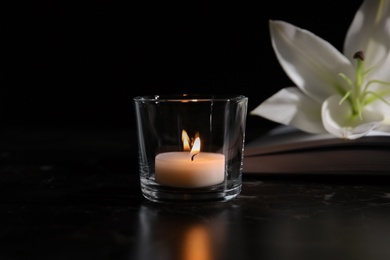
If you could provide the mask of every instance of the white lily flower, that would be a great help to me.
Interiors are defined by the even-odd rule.
[[[328,132],[339,138],[354,139],[364,136],[374,129],[381,129],[390,133],[390,0],[365,0],[357,12],[347,33],[342,53],[329,43],[310,32],[283,21],[270,20],[269,24],[270,28],[272,43],[277,59],[286,73],[296,85],[281,90],[266,100],[253,110],[249,114],[257,115],[281,124],[290,125],[303,131],[316,134]]]

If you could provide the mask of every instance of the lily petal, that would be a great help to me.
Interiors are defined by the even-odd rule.
[[[390,63],[390,1],[386,0],[371,0],[367,1],[364,1],[355,16],[347,33],[344,45],[344,55],[354,63],[353,56],[356,51],[365,51],[365,61],[363,65],[365,70],[375,66],[375,69],[370,72],[370,78],[377,78],[386,81],[390,81],[390,74],[388,70]]]
[[[385,118],[381,112],[364,109],[362,113],[362,119],[359,118],[359,116],[352,116],[351,107],[345,102],[339,104],[341,98],[338,94],[330,97],[323,103],[322,108],[322,116],[323,124],[326,130],[337,137],[347,139],[356,139],[366,135],[368,133],[380,125]]]
[[[250,115],[257,115],[276,122],[287,125],[290,125],[309,133],[322,133],[326,132],[321,121],[321,108],[320,104],[306,96],[296,87],[289,87],[279,91],[251,111]]]
[[[272,44],[279,62],[286,73],[295,84],[307,95],[321,103],[328,97],[337,93],[341,95],[345,94],[347,90],[346,82],[339,76],[340,71],[350,78],[354,77],[354,68],[349,60],[341,53],[329,43],[309,31],[301,29],[293,25],[283,21],[270,20],[269,24],[270,28]]]
[[[384,117],[384,122],[383,120],[381,127],[380,125],[380,130],[383,131],[390,132],[390,105],[389,105],[385,103],[380,100],[378,100],[367,106],[367,110],[368,109],[375,111],[380,111]],[[388,95],[383,98],[390,101],[390,95]]]

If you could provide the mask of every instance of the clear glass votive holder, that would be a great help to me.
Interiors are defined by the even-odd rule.
[[[248,98],[241,95],[177,94],[179,95],[162,95],[140,96],[134,97],[137,128],[139,159],[139,170],[141,190],[144,197],[154,202],[185,201],[225,201],[235,198],[241,191],[246,119]]]

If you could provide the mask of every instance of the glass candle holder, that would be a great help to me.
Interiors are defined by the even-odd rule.
[[[241,191],[245,132],[248,98],[241,95],[218,95],[185,94],[181,95],[172,95],[138,96],[133,99],[135,106],[139,152],[139,170],[141,190],[144,197],[154,202],[171,201],[225,201],[236,197]]]

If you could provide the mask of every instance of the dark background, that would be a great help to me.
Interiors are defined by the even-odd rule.
[[[1,30],[0,121],[1,126],[24,127],[133,127],[135,123],[132,99],[135,95],[176,93],[223,93],[242,94],[249,97],[249,110],[255,108],[258,104],[281,88],[292,85],[277,61],[271,46],[268,27],[268,19],[280,19],[311,31],[341,50],[345,35],[354,15],[362,1],[344,1],[336,0],[326,1],[280,0],[282,1],[224,2],[218,4],[210,2],[186,1],[174,3],[163,1],[156,2],[142,1],[78,1],[34,1],[19,3],[12,1],[3,1],[1,12]],[[249,118],[250,123],[261,124],[266,120]]]

